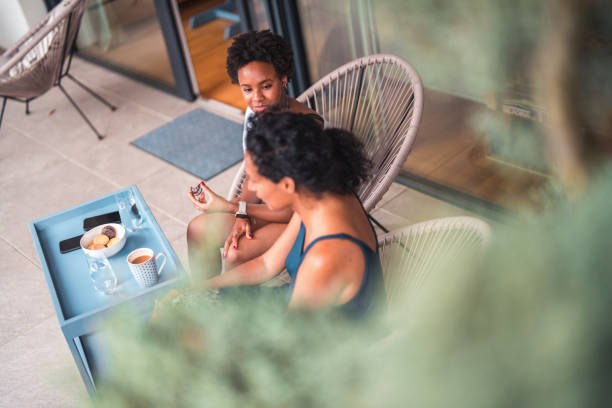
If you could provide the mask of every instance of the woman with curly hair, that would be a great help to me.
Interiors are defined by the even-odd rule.
[[[201,184],[205,193],[197,200],[191,192],[189,194],[194,206],[203,212],[189,223],[187,233],[189,252],[192,259],[206,237],[208,245],[212,234],[219,234],[226,238],[222,255],[227,267],[234,266],[260,255],[277,239],[285,228],[292,214],[289,209],[271,210],[259,201],[248,189],[244,188],[241,196],[229,202],[211,191],[202,180]],[[248,119],[255,113],[262,112],[272,107],[276,110],[307,114],[323,127],[323,119],[313,111],[286,94],[287,83],[292,78],[294,66],[291,47],[283,38],[267,30],[250,32],[237,36],[228,50],[226,70],[233,83],[239,85],[244,99],[247,105],[243,136],[243,146],[246,150],[246,136]],[[242,186],[247,186],[249,182],[248,175]]]
[[[323,129],[314,121],[305,115],[292,113],[264,113],[255,117],[248,132],[245,159],[245,170],[249,177],[249,190],[266,203],[270,211],[288,210],[293,214],[288,225],[270,248],[261,255],[205,282],[204,287],[219,288],[263,283],[278,274],[286,267],[292,279],[288,288],[290,297],[289,308],[313,308],[337,306],[354,318],[369,314],[384,297],[380,261],[378,256],[376,235],[358,198],[354,192],[367,175],[370,163],[365,157],[361,143],[349,132],[339,129]]]

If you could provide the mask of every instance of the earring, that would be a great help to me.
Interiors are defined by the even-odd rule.
[[[287,83],[285,82],[284,81],[282,85],[283,91],[282,95],[283,101],[282,100],[284,107],[288,109],[290,105],[289,100],[287,87]]]

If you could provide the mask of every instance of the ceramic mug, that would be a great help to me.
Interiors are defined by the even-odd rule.
[[[159,281],[159,277],[166,262],[166,256],[162,251],[156,255],[152,249],[148,248],[140,248],[132,251],[127,257],[127,261],[131,272],[134,278],[142,288],[150,287],[154,285]],[[157,260],[161,257],[164,257],[158,270],[157,264]]]

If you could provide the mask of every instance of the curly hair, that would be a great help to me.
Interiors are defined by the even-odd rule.
[[[250,31],[235,37],[232,44],[228,49],[228,53],[226,61],[226,71],[233,84],[238,84],[238,70],[251,62],[256,61],[264,62],[272,64],[280,79],[286,76],[289,81],[292,77],[294,68],[293,53],[290,44],[280,36],[273,33],[269,30],[263,30],[259,31]]]
[[[299,188],[303,187],[318,196],[327,192],[341,194],[347,194],[355,191],[368,176],[371,163],[365,156],[362,143],[350,132],[337,128],[322,129],[320,124],[307,115],[289,112],[279,113],[266,112],[252,117],[247,136],[247,149],[260,174],[276,183],[283,177],[291,177]]]

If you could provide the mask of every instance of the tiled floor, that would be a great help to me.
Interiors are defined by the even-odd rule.
[[[27,224],[31,220],[46,216],[133,184],[138,186],[172,245],[183,260],[186,256],[185,228],[189,220],[197,214],[186,196],[186,188],[198,181],[195,177],[132,146],[129,142],[199,106],[238,122],[243,118],[240,112],[211,101],[200,100],[190,103],[145,86],[139,83],[76,58],[71,73],[118,106],[118,110],[113,113],[67,79],[65,86],[106,138],[100,142],[57,88],[31,103],[31,116],[25,116],[23,104],[9,102],[0,133],[0,294],[0,407],[55,407],[82,406],[88,397],[59,327]],[[378,220],[391,229],[439,216],[467,214],[462,210],[394,184],[373,213]],[[208,184],[222,194],[227,194],[237,165],[210,180]]]

